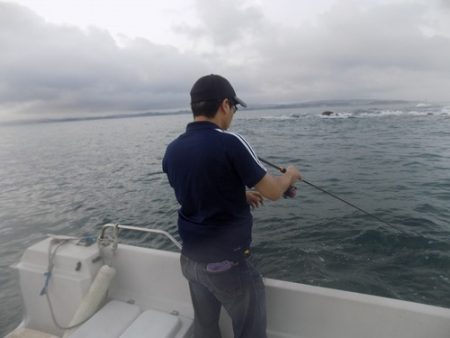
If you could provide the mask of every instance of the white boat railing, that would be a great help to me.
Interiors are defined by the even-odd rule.
[[[102,226],[100,233],[96,241],[102,246],[106,246],[112,243],[113,244],[113,248],[117,248],[118,242],[119,230],[128,230],[155,234],[162,235],[169,239],[180,251],[182,247],[181,243],[176,240],[172,235],[167,232],[163,230],[157,229],[150,229],[141,227],[116,224],[109,223]],[[112,230],[113,234],[112,238],[106,236],[106,232],[109,228]]]

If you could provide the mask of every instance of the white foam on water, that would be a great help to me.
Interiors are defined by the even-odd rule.
[[[292,120],[297,119],[300,117],[294,116],[280,115],[282,116],[267,116],[259,117],[259,119],[272,120]]]
[[[334,113],[330,115],[319,115],[320,118],[327,119],[345,119],[355,117],[352,113],[344,112],[340,113]]]
[[[441,110],[440,112],[442,116],[443,115],[450,116],[450,106],[444,106]]]
[[[416,107],[421,108],[427,107],[431,107],[432,105],[428,103],[418,103],[416,106]]]
[[[259,117],[260,119],[273,120],[293,120],[301,118],[309,117],[310,116],[309,114],[295,113],[289,113],[291,114],[277,115],[271,115]]]
[[[400,116],[421,116],[436,115],[432,112],[428,111],[418,111],[412,110],[408,111],[396,110],[382,110],[377,112],[363,113],[359,114],[358,117],[365,117],[370,118],[379,117]]]
[[[328,115],[305,113],[288,113],[281,115],[270,115],[257,117],[258,119],[269,120],[287,121],[308,118],[335,119],[364,118],[400,117],[415,117],[438,116],[450,116],[450,106],[445,106],[434,109],[432,105],[425,103],[420,103],[416,105],[416,107],[409,110],[392,109],[380,110],[372,109],[368,111],[344,112],[333,112],[332,114]]]

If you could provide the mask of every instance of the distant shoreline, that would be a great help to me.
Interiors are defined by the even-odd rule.
[[[322,108],[367,105],[396,105],[400,104],[423,105],[434,105],[443,103],[432,102],[401,100],[388,100],[366,99],[340,99],[338,100],[321,100],[290,103],[274,104],[251,104],[245,110],[251,111],[258,110],[284,109],[303,108]],[[173,111],[161,111],[130,113],[122,113],[90,116],[86,115],[82,116],[53,117],[11,120],[0,122],[0,126],[14,126],[40,124],[59,123],[100,120],[122,119],[143,117],[164,116],[192,114],[187,108]]]

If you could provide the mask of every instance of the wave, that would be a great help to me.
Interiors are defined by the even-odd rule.
[[[415,106],[417,107],[422,108],[432,107],[432,105],[428,103],[419,103]]]
[[[329,115],[325,115],[321,114],[318,116],[323,119],[341,119],[354,118],[356,117],[355,114],[346,112],[341,112],[343,113],[333,113]]]
[[[368,112],[362,112],[355,117],[391,117],[389,116],[398,117],[406,117],[413,116],[411,117],[432,116],[450,116],[450,106],[445,106],[438,108],[434,107],[433,109],[427,109],[419,110],[421,109],[409,110],[411,109],[403,110],[383,110]],[[432,106],[427,106],[428,108]]]
[[[292,120],[300,118],[300,116],[293,116],[281,115],[279,116],[267,116],[259,117],[256,119],[267,120]]]
[[[304,114],[306,113],[301,114],[297,113],[290,113],[292,114],[276,115],[271,115],[259,117],[257,117],[257,119],[268,120],[293,120],[303,118],[307,118],[311,116],[310,114]]]
[[[441,115],[445,115],[450,116],[450,106],[446,106],[442,107],[441,112],[440,110]]]
[[[428,108],[432,106],[428,106],[421,110],[420,107],[414,107],[418,109],[376,109],[351,111],[335,112],[330,112],[328,116],[321,113],[317,114],[305,113],[295,113],[279,115],[272,115],[257,117],[257,119],[268,120],[277,120],[281,121],[286,120],[292,120],[308,118],[332,119],[373,118],[398,117],[416,117],[439,116],[450,116],[450,106]]]
[[[395,116],[426,116],[435,115],[435,113],[427,111],[409,110],[406,111],[402,110],[382,110],[377,112],[363,113],[358,116],[359,117],[376,117]]]

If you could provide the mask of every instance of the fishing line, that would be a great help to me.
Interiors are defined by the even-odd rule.
[[[396,230],[400,231],[394,226],[374,215],[355,205],[330,192],[325,190],[325,189],[319,187],[312,183],[307,181],[308,180],[303,179],[302,182],[336,199],[341,201],[346,204],[352,207],[373,218],[384,224],[396,229]],[[264,163],[278,170],[283,173],[285,173],[286,169],[270,162],[265,159],[258,157],[259,160]]]
[[[359,207],[347,201],[333,193],[330,192],[302,178],[302,182],[340,201],[352,207],[368,216],[369,216],[386,225],[395,229],[400,232],[403,232],[391,224],[374,215]],[[263,158],[259,157],[258,158],[260,161],[276,169],[283,173],[286,173],[286,168],[281,167]],[[294,197],[296,191],[288,192],[295,187],[290,187],[290,189],[285,193],[285,197]],[[166,174],[162,171],[155,171],[157,172],[152,172],[146,175],[148,176],[161,175]]]
[[[158,171],[156,172],[152,172],[147,174],[147,176],[151,176],[160,175],[166,174],[162,171]]]

